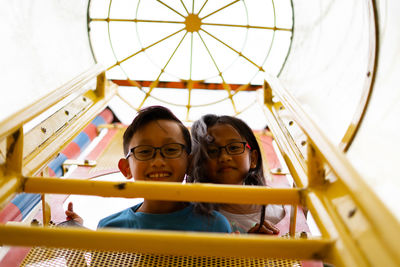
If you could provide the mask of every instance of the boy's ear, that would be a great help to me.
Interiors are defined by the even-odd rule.
[[[258,161],[258,154],[256,150],[252,150],[250,156],[250,168],[252,169],[256,168]]]
[[[132,176],[128,160],[124,158],[121,158],[118,163],[118,167],[121,172],[127,179],[131,179],[132,177]]]

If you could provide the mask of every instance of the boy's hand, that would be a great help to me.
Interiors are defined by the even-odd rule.
[[[66,216],[67,216],[66,220],[73,220],[78,223],[82,225],[83,225],[83,219],[77,214],[73,211],[73,203],[71,202],[68,203],[68,208],[65,212]]]
[[[263,224],[260,229],[259,231],[259,223],[255,224],[248,232],[249,233],[263,234],[274,235],[279,234],[280,230],[273,224],[270,222],[266,220],[265,220]]]

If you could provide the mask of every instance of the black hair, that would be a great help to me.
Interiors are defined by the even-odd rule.
[[[190,134],[188,129],[183,124],[168,108],[161,106],[150,106],[140,110],[137,115],[132,122],[127,128],[124,133],[123,137],[123,141],[124,155],[128,154],[129,150],[129,145],[134,134],[141,128],[149,123],[153,121],[160,120],[168,120],[177,122],[182,132],[183,137],[185,141],[186,149],[187,153],[190,154],[192,149]]]
[[[191,167],[189,182],[213,183],[207,175],[206,164],[208,157],[205,147],[214,140],[208,133],[208,128],[209,128],[217,124],[229,124],[244,138],[251,148],[251,151],[256,151],[258,160],[255,168],[250,169],[243,181],[243,184],[248,185],[265,185],[265,181],[262,163],[262,157],[260,148],[256,138],[252,130],[245,122],[238,118],[229,116],[219,116],[212,114],[207,114],[202,117],[193,123],[191,130],[193,150],[193,154],[192,169]]]
[[[243,180],[243,185],[266,185],[263,168],[261,150],[254,134],[252,130],[245,122],[238,118],[224,115],[220,116],[212,114],[208,114],[203,116],[198,120],[193,123],[191,130],[193,151],[192,156],[192,164],[187,178],[187,182],[196,183],[196,182],[205,183],[214,183],[208,176],[206,165],[208,158],[209,158],[206,151],[207,144],[213,142],[213,137],[208,134],[208,129],[213,126],[219,124],[227,124],[231,126],[244,138],[251,148],[251,151],[256,151],[257,155],[257,163],[255,168],[251,168]],[[218,209],[218,205],[199,203],[196,208],[205,212],[210,212],[211,209]],[[263,222],[265,217],[265,206],[262,206],[261,213],[261,218],[260,222]]]

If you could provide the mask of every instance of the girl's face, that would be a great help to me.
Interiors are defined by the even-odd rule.
[[[225,184],[243,184],[243,180],[246,176],[250,168],[255,168],[257,163],[257,151],[252,151],[246,146],[243,153],[232,155],[227,153],[226,149],[221,148],[218,157],[208,159],[206,164],[208,176],[214,183]],[[210,147],[212,146],[217,147],[225,146],[234,142],[246,142],[246,141],[235,128],[228,124],[216,124],[208,129],[208,134],[212,136],[214,140]]]

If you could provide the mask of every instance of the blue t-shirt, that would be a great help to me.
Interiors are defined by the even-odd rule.
[[[208,232],[222,232],[231,233],[231,228],[227,219],[221,214],[219,212],[213,211],[211,216],[201,215],[194,212],[194,205],[191,203],[183,209],[171,213],[163,214],[155,214],[139,212],[135,212],[143,204],[141,203],[132,207],[104,218],[99,221],[98,228],[107,227],[139,229],[178,230]]]

